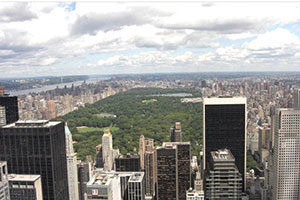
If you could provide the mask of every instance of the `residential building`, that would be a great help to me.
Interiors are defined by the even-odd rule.
[[[37,121],[18,121],[0,128],[0,160],[7,160],[8,172],[12,174],[37,174],[41,175],[42,182],[43,196],[43,200],[64,200],[69,199],[68,185],[67,166],[66,148],[65,129],[63,122],[59,122],[43,120],[39,120]]]
[[[242,196],[242,177],[238,170],[238,169],[235,163],[235,159],[230,150],[226,149],[216,151],[212,151],[209,163],[207,167],[207,172],[205,184],[205,199],[210,200],[221,200],[228,199],[235,200],[240,200]]]
[[[300,144],[300,109],[278,109],[276,112],[275,130],[274,143],[273,168],[273,182],[272,180],[273,198],[275,200],[293,200],[300,199]]]
[[[9,185],[10,195],[11,200],[43,200],[41,176],[40,175],[20,174],[10,174],[8,177],[9,181]]]
[[[160,147],[156,147],[156,163],[157,161],[156,170],[156,190],[157,200],[166,200],[170,199],[175,200],[182,200],[186,199],[186,191],[190,188],[191,180],[190,157],[190,142],[166,142]]]
[[[171,127],[170,130],[170,141],[173,142],[180,142],[182,141],[183,133],[181,129],[181,124],[180,122],[176,122],[175,125],[176,126]]]
[[[145,138],[144,135],[142,135],[140,136],[139,145],[139,149],[140,163],[141,169],[144,170],[144,155],[146,151],[153,151],[154,147],[154,140],[149,138]]]
[[[7,162],[5,161],[0,161],[0,200],[10,200],[9,186],[8,181],[8,177]]]
[[[258,143],[258,151],[261,163],[264,162],[264,161],[269,154],[269,150],[271,150],[272,143],[271,138],[271,129],[269,127],[265,126],[261,127],[259,127],[259,129],[258,136],[259,134]]]
[[[240,97],[220,97],[218,98],[204,98],[203,109],[203,132],[204,162],[204,171],[207,167],[209,162],[210,152],[225,148],[229,149],[235,158],[235,162],[239,172],[242,174],[243,182],[243,191],[245,190],[246,182],[246,142],[247,110],[246,112],[247,105],[246,98]]]
[[[113,169],[113,161],[114,163],[113,156],[113,150],[112,133],[111,135],[110,130],[105,130],[105,131],[102,137],[102,149],[104,165],[104,170],[105,170],[109,171]]]

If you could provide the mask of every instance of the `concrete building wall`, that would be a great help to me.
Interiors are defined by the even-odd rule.
[[[274,178],[272,183],[273,187],[273,200],[293,200],[300,199],[300,159],[300,109],[278,109],[276,113],[275,137],[274,146]]]

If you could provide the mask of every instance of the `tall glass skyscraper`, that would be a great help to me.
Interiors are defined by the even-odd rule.
[[[236,165],[243,178],[243,188],[245,191],[246,171],[246,143],[247,109],[247,103],[246,98],[240,97],[221,97],[217,98],[205,98],[203,102],[203,138],[204,160],[204,170],[208,164],[211,151],[216,151],[220,149],[229,149],[235,158]]]
[[[20,174],[37,174],[41,175],[42,182],[43,198],[45,200],[69,200],[68,186],[67,165],[66,149],[65,128],[63,122],[50,122],[46,120],[40,120],[38,121],[20,121],[4,126],[0,130],[0,160],[4,160],[7,161],[8,171],[9,173]]]

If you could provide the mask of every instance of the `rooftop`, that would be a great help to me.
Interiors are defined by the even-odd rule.
[[[164,142],[162,146],[161,147],[157,147],[158,149],[161,148],[171,148],[175,149],[177,145],[190,145],[190,142]]]
[[[7,162],[5,161],[0,161],[0,166],[2,166],[6,165]]]
[[[143,181],[144,173],[142,172],[134,172],[130,177],[129,182],[142,182]]]
[[[110,184],[111,180],[115,178],[116,177],[112,174],[96,174],[96,175],[91,178],[91,180],[86,184],[89,185],[93,185],[104,186],[108,186]]]
[[[24,174],[9,174],[8,178],[10,182],[11,181],[30,181],[34,182],[40,178],[42,176],[38,175]]]
[[[14,123],[3,126],[2,128],[16,128],[35,127],[51,127],[56,125],[62,122],[58,121],[54,121],[42,120],[28,120],[22,121],[20,120]]]
[[[235,159],[230,151],[231,150],[225,149],[221,149],[217,151],[213,151],[212,150],[211,155],[214,161],[219,161],[232,160],[234,161]]]
[[[227,96],[223,96],[219,97],[214,97],[208,98],[204,98],[204,105],[223,105],[240,104],[247,104],[247,98],[245,97],[237,97]]]
[[[136,154],[128,154],[124,155],[119,155],[118,158],[126,159],[126,158],[130,159],[131,158],[138,158],[136,159],[140,158],[140,156]]]

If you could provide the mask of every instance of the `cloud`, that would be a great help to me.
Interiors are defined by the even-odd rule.
[[[70,33],[75,35],[82,34],[89,34],[94,35],[99,31],[103,31],[105,32],[113,30],[118,30],[125,26],[137,25],[141,25],[153,22],[152,21],[154,17],[164,16],[168,15],[167,12],[163,12],[142,6],[143,7],[133,7],[123,8],[122,10],[109,12],[93,12],[85,13],[77,18],[75,22],[71,26]]]
[[[24,21],[31,20],[38,17],[37,16],[37,15],[31,11],[28,5],[29,4],[24,2],[14,3],[3,3],[1,2],[0,17],[0,22],[5,22]]]
[[[300,17],[299,13],[300,7],[293,3],[258,3],[237,3],[219,2],[212,5],[205,5],[205,3],[191,2],[187,3],[173,2],[114,3],[110,2],[79,2],[75,4],[35,2],[29,3],[6,3],[0,2],[0,70],[20,71],[36,73],[54,73],[69,72],[68,67],[86,67],[86,70],[92,70],[97,66],[103,70],[108,69],[137,70],[145,71],[164,70],[200,70],[205,69],[220,70],[223,66],[225,70],[245,69],[264,69],[263,65],[288,66],[299,62],[299,36],[295,32],[299,27]],[[109,58],[96,61],[100,56]],[[88,66],[79,60],[87,60]],[[131,52],[139,52],[133,56]],[[289,27],[293,26],[293,30]]]

